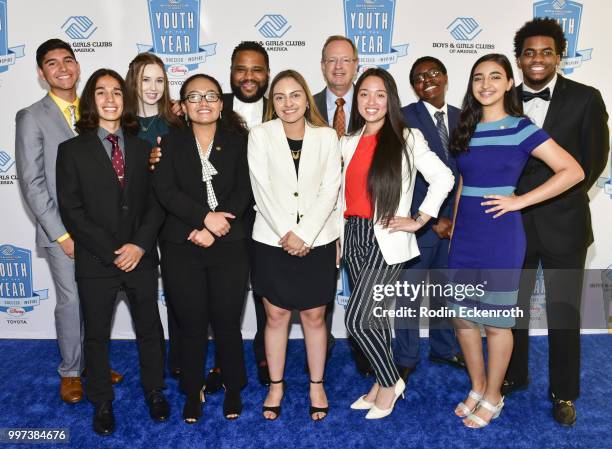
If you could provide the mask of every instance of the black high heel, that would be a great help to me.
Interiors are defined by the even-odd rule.
[[[223,411],[225,418],[229,420],[233,420],[237,419],[240,415],[242,411],[243,405],[241,399],[241,394],[240,390],[234,391],[229,391],[225,388],[225,393],[223,407]]]
[[[198,396],[187,396],[186,401],[184,405],[183,412],[183,418],[185,423],[190,424],[195,424],[199,419],[202,415],[202,405],[205,401],[205,396],[203,390],[200,391]]]
[[[264,417],[268,420],[275,420],[280,416],[281,410],[281,405],[279,402],[279,405],[275,406],[269,406],[263,405],[262,409],[262,413],[268,412],[272,412],[276,415],[272,418],[269,418],[264,415]],[[282,380],[274,381],[270,381],[271,384],[282,384],[283,390],[283,396],[281,399],[281,403],[284,396],[284,394],[286,386],[284,379],[280,379]]]
[[[320,421],[324,419],[327,415],[329,411],[329,405],[326,407],[316,407],[311,405],[309,411],[312,420],[315,421]],[[312,416],[317,413],[324,413],[324,416],[316,419]],[[310,380],[310,383],[315,384],[323,384],[324,382],[323,380],[319,381],[316,381]]]

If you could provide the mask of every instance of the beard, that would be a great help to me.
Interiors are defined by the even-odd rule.
[[[241,101],[245,103],[254,103],[260,100],[264,95],[268,88],[268,84],[269,80],[267,79],[263,85],[259,85],[254,95],[250,96],[245,96],[242,92],[239,84],[235,84],[231,81],[230,81],[232,93]],[[250,82],[253,80],[244,80]]]

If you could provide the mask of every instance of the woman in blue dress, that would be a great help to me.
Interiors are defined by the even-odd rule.
[[[520,272],[525,254],[526,243],[520,210],[558,195],[583,179],[584,174],[579,164],[544,132],[524,116],[514,83],[513,71],[507,58],[500,54],[489,54],[478,59],[472,68],[458,126],[452,137],[450,147],[456,155],[460,176],[455,204],[455,214],[449,259],[456,293],[449,306],[458,314],[455,323],[457,336],[466,360],[471,386],[468,397],[456,407],[455,414],[463,419],[463,424],[474,429],[484,427],[494,418],[498,417],[504,404],[500,390],[512,351],[513,341],[511,327],[515,324],[511,313],[516,305]],[[541,159],[555,174],[542,185],[520,196],[513,193],[525,164],[530,156]],[[480,284],[479,290],[470,297],[457,294],[460,284]],[[487,337],[488,359],[486,369],[479,325],[483,325]]]

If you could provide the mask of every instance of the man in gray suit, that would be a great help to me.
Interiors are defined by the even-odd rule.
[[[59,144],[75,136],[74,125],[78,118],[78,99],[75,88],[80,75],[80,67],[69,44],[58,39],[50,39],[39,46],[36,55],[39,77],[47,83],[50,90],[43,99],[19,111],[16,116],[16,140],[15,145],[16,163],[20,186],[24,199],[36,220],[36,244],[44,249],[55,285],[56,296],[55,320],[58,343],[62,360],[58,369],[61,378],[60,398],[68,403],[76,403],[82,399],[83,393],[80,376],[83,368],[82,345],[82,329],[78,296],[74,270],[74,242],[66,230],[61,220],[57,204],[56,185],[56,157]],[[113,383],[120,382],[122,375],[112,372]]]

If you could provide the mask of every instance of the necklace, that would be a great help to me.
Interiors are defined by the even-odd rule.
[[[298,160],[300,158],[301,150],[301,149],[299,150],[290,150],[291,152],[292,157],[294,160]]]
[[[153,124],[157,119],[160,116],[156,115],[150,122],[147,126],[144,126],[144,125],[141,121],[140,126],[141,129],[145,134],[148,130]]]

